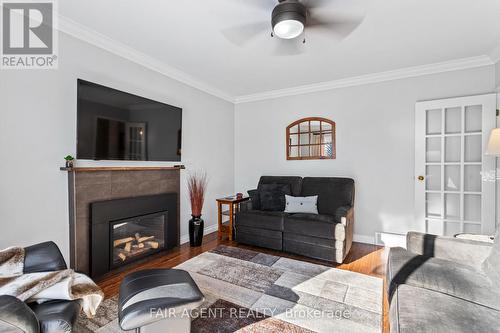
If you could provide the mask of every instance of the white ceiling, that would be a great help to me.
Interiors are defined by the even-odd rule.
[[[360,24],[349,29],[306,31],[307,44],[298,44],[299,52],[278,53],[281,41],[270,37],[270,13],[277,0],[133,0],[65,0],[59,2],[59,11],[62,16],[127,46],[193,78],[205,85],[234,97],[342,79],[357,76],[489,54],[500,44],[500,0],[323,0],[327,5],[311,11],[313,16],[331,20],[362,19]],[[256,23],[253,27],[260,32],[243,44],[235,41],[233,35],[246,23]]]

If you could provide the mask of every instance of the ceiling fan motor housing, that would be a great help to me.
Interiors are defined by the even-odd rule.
[[[300,2],[296,0],[286,0],[281,2],[273,9],[272,16],[272,23],[273,31],[277,23],[282,21],[289,20],[293,20],[301,22],[304,27],[306,24],[306,20],[307,10],[305,6]]]

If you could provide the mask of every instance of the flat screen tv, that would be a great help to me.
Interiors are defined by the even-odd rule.
[[[78,84],[77,129],[77,159],[104,160],[170,161],[181,161],[181,141],[182,109],[177,107],[145,98],[79,79]]]

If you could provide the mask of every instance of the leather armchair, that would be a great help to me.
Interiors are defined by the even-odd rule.
[[[71,332],[81,309],[80,301],[60,301],[56,300],[47,302],[40,304],[34,303],[30,304],[26,304],[14,297],[5,295],[0,295],[0,332],[18,333],[48,333]],[[24,273],[30,273],[62,270],[67,268],[65,261],[59,249],[55,243],[51,242],[45,242],[25,248],[25,252]]]
[[[0,295],[0,332],[11,333],[24,332],[28,333],[35,332],[39,332],[39,322],[33,311],[23,302],[13,296],[5,295]]]

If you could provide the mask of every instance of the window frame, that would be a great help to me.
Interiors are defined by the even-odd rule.
[[[336,123],[333,121],[325,118],[319,117],[306,117],[293,122],[286,127],[286,156],[287,160],[313,160],[336,159]],[[318,144],[309,142],[308,144],[300,144],[300,134],[310,133],[308,134],[315,133],[315,132],[311,130],[311,122],[318,121],[320,122],[320,129],[318,133],[320,134],[320,143]],[[332,138],[332,156],[321,156],[321,147],[326,144],[322,142],[323,138],[323,134],[331,134]],[[309,156],[300,156],[300,147],[309,147]],[[318,146],[320,147],[320,155],[311,156],[311,147]],[[298,147],[298,156],[290,156],[291,147]],[[298,144],[294,145],[291,144],[291,135],[298,135]],[[301,127],[302,123],[308,123],[307,128],[309,129],[305,132],[301,132]],[[331,124],[331,130],[323,130],[323,123]],[[290,130],[297,125],[298,129],[297,133],[290,133]]]

